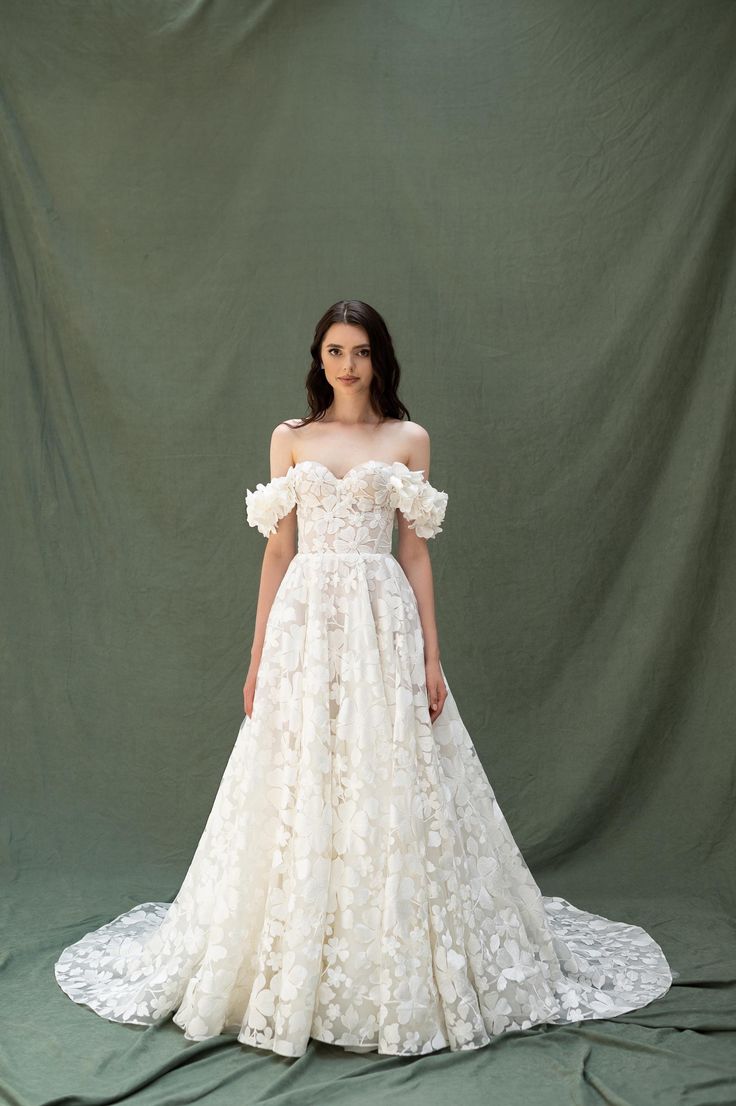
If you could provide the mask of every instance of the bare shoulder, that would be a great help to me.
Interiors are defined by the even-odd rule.
[[[272,436],[278,436],[286,439],[291,437],[301,421],[300,419],[295,418],[293,419],[286,419],[281,422],[274,428]]]
[[[402,419],[395,428],[397,452],[402,455],[405,465],[412,470],[423,469],[426,477],[429,470],[429,436],[427,430],[422,426],[410,419]]]
[[[400,451],[405,456],[405,462],[409,468],[428,470],[430,457],[430,437],[428,431],[421,425],[410,420],[402,420],[396,428],[396,443]]]
[[[272,472],[283,473],[293,464],[293,454],[296,437],[296,428],[293,424],[299,423],[300,419],[287,419],[278,424],[272,431],[270,445],[270,453]]]
[[[272,444],[281,445],[288,443],[291,445],[295,439],[297,426],[301,420],[297,419],[286,419],[279,423],[274,429],[272,433],[271,440]]]
[[[402,420],[400,424],[401,428],[400,432],[402,440],[409,448],[429,448],[430,442],[430,437],[428,432],[424,427],[417,423],[410,420]]]

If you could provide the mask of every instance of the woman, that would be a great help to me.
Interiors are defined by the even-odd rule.
[[[63,950],[55,974],[66,994],[110,1020],[146,1025],[170,1015],[191,1040],[232,1032],[244,1043],[294,1057],[305,1052],[310,1037],[350,1049],[402,1055],[483,1047],[495,1035],[540,1024],[607,1018],[642,1007],[669,990],[673,976],[662,949],[644,929],[582,911],[560,897],[543,897],[515,843],[447,684],[440,660],[428,539],[441,533],[448,497],[429,483],[430,443],[426,429],[411,421],[397,394],[400,372],[388,329],[377,311],[361,301],[339,301],[317,323],[307,384],[310,417],[278,424],[271,437],[271,479],[246,492],[247,520],[267,537],[249,668],[243,688],[245,716],[187,875],[173,903],[143,903]],[[391,552],[393,527],[399,528],[396,557]]]

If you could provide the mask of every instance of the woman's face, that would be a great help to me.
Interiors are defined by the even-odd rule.
[[[368,389],[373,372],[369,339],[366,330],[358,325],[345,323],[333,323],[326,333],[321,346],[321,358],[326,378],[337,394],[347,395]]]

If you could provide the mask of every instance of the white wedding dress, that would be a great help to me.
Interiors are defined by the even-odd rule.
[[[609,1018],[644,1006],[667,992],[674,978],[662,949],[644,929],[581,910],[562,898],[542,896],[511,834],[449,688],[442,713],[430,722],[424,668],[422,631],[414,591],[390,548],[397,508],[422,538],[440,533],[448,496],[402,463],[373,460],[357,465],[340,479],[318,461],[303,461],[246,495],[248,522],[267,536],[287,512],[297,508],[298,552],[288,566],[269,613],[251,717],[244,717],[193,859],[174,902],[143,902],[62,950],[54,974],[65,993],[109,1020],[146,1025],[170,1016],[191,1040],[232,1033],[243,1043],[294,1057],[305,1053],[309,1037],[350,1049],[402,1055],[481,1048],[496,1035],[545,1023]]]

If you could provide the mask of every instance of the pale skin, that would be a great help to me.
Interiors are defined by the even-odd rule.
[[[429,480],[430,438],[426,430],[414,421],[379,418],[370,403],[369,388],[373,371],[367,330],[354,324],[334,323],[326,332],[320,350],[325,376],[334,389],[334,399],[323,420],[300,429],[290,426],[296,419],[275,427],[270,440],[270,479],[285,475],[290,466],[304,460],[320,461],[340,479],[354,466],[369,460],[401,461],[412,470],[421,470]],[[440,715],[448,694],[440,668],[440,657],[435,610],[432,567],[426,539],[419,537],[398,511],[398,545],[396,557],[415,593],[424,638],[424,659],[429,711],[432,723]],[[296,508],[280,519],[276,532],[268,536],[262,564],[250,664],[243,688],[244,711],[250,718],[268,616],[277,591],[297,548]],[[339,378],[353,377],[352,384]]]

